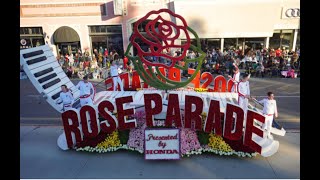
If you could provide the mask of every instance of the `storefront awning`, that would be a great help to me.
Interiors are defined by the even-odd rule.
[[[54,44],[55,43],[61,43],[72,42],[76,42],[80,41],[80,39],[78,33],[73,29],[69,27],[65,26],[58,28],[53,35]]]

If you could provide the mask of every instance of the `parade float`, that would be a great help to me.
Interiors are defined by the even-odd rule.
[[[222,75],[214,76],[208,72],[200,73],[200,69],[206,54],[201,49],[200,41],[197,33],[188,26],[184,18],[167,9],[162,9],[150,12],[136,22],[125,54],[135,67],[132,74],[125,72],[119,75],[127,91],[113,91],[113,82],[111,78],[105,79],[107,90],[96,93],[94,97],[94,105],[79,106],[79,91],[65,74],[55,59],[48,45],[22,50],[20,54],[20,62],[29,79],[51,106],[61,113],[61,117],[64,129],[64,133],[60,135],[57,142],[59,147],[64,150],[89,151],[87,152],[103,153],[121,150],[135,151],[144,155],[146,160],[163,159],[178,159],[195,154],[210,153],[229,156],[252,157],[258,154],[267,157],[277,153],[280,143],[274,139],[267,138],[266,133],[260,126],[265,122],[265,117],[260,108],[250,104],[246,110],[237,105],[238,93],[230,91],[234,84],[232,80],[228,80]],[[72,109],[64,112],[59,99],[60,87],[63,83],[68,86],[76,100]],[[281,136],[285,136],[285,129],[273,127],[271,133]],[[193,59],[187,58],[187,50],[198,52],[199,56]],[[139,31],[138,25],[148,20],[143,34]],[[190,76],[183,81],[181,75],[184,70]],[[133,47],[138,51],[136,56],[129,55]],[[148,45],[148,49],[142,48],[138,42],[142,42]],[[188,68],[190,63],[197,63],[196,69]],[[174,56],[170,53],[178,50],[182,53]],[[196,44],[191,44],[191,39],[195,39]],[[187,40],[181,43],[182,38]],[[154,61],[149,61],[151,56]],[[209,85],[213,83],[213,88]]]

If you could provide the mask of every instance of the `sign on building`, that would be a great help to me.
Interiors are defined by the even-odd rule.
[[[300,18],[300,7],[283,7],[282,12],[282,19],[295,18]]]
[[[113,1],[114,9],[114,15],[123,15],[123,0],[115,0]]]

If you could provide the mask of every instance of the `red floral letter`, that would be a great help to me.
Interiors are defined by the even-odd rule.
[[[80,113],[81,120],[83,135],[84,133],[84,137],[94,138],[95,137],[99,134],[100,130],[99,121],[97,117],[98,117],[98,114],[94,107],[90,106],[91,105],[86,105],[82,107],[81,106]],[[90,122],[89,121],[91,132],[89,132],[88,125],[87,113],[89,114]]]
[[[181,121],[181,117],[179,103],[179,99],[178,94],[169,94],[168,102],[169,102],[168,105],[167,109],[167,113],[165,123],[166,126],[172,126],[172,122],[174,121],[175,125],[175,127],[181,127],[182,125]]]
[[[186,95],[185,98],[185,128],[191,128],[192,120],[195,122],[195,129],[197,130],[201,130],[202,124],[201,114],[203,110],[203,100],[199,97]],[[192,107],[193,103],[195,106],[195,111],[192,112]]]
[[[158,114],[162,112],[162,98],[160,94],[152,93],[154,94],[144,94],[145,111],[146,113],[146,124],[148,127],[152,127],[153,125],[153,115],[154,115]],[[154,108],[152,108],[152,100],[155,104]]]
[[[62,120],[66,137],[67,143],[69,148],[73,148],[72,147],[74,143],[78,143],[82,141],[82,134],[79,128],[79,125],[78,116],[77,112],[76,112],[72,110],[69,110],[62,113]],[[75,135],[76,142],[73,142],[72,139],[72,133],[76,134]],[[69,124],[69,118],[72,122],[72,124]]]
[[[119,130],[129,129],[131,128],[135,128],[137,125],[136,119],[131,119],[130,121],[126,121],[125,115],[126,116],[130,116],[134,114],[135,113],[134,108],[126,109],[124,111],[123,104],[133,102],[133,97],[131,96],[127,96],[125,97],[116,98],[116,103],[118,115]]]
[[[210,133],[214,128],[214,133],[217,135],[222,135],[221,121],[220,112],[220,108],[219,101],[215,100],[211,100],[210,103],[209,110],[205,123],[204,127],[205,131],[205,132]]]
[[[246,127],[244,139],[244,145],[248,146],[252,149],[261,154],[262,148],[252,140],[252,133],[254,133],[259,136],[262,137],[263,137],[263,131],[257,128],[253,125],[254,119],[255,119],[263,123],[265,123],[265,117],[255,112],[248,110],[247,117]]]
[[[243,127],[244,113],[243,109],[238,106],[227,103],[225,120],[224,133],[224,137],[231,140],[239,140],[242,136]],[[235,125],[235,132],[233,133],[232,134],[234,123]],[[233,117],[233,113],[236,113],[236,118]],[[234,121],[235,119],[235,123]]]
[[[111,133],[116,130],[117,126],[117,121],[115,117],[110,113],[110,111],[113,112],[114,110],[114,106],[110,101],[106,100],[103,100],[98,106],[99,113],[105,120],[100,122],[100,124],[102,131],[107,133]],[[105,109],[106,107],[108,110],[107,112]],[[109,125],[109,126],[107,125],[108,123]]]

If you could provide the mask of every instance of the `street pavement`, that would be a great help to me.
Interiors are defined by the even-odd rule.
[[[273,91],[276,96],[279,114],[277,121],[288,131],[284,137],[274,135],[274,138],[280,142],[279,151],[271,157],[265,158],[259,155],[252,158],[245,158],[222,156],[211,154],[196,155],[176,161],[146,161],[141,154],[124,150],[105,154],[82,152],[77,152],[73,150],[63,151],[59,149],[56,142],[58,137],[63,131],[60,114],[53,109],[39,94],[28,79],[24,80],[20,80],[20,178],[24,179],[33,178],[101,178],[254,178],[267,178],[276,179],[281,178],[300,179],[300,79],[268,78],[270,79],[254,78],[250,79],[251,94],[258,99],[265,97],[268,91]],[[103,83],[97,86],[97,90],[101,91],[105,89]],[[72,80],[76,83],[80,80]],[[97,80],[94,84],[98,84]]]
[[[204,154],[192,156],[175,161],[153,161],[144,160],[144,155],[134,152],[125,151],[125,150],[109,153],[100,153],[79,152],[72,150],[64,151],[58,148],[56,142],[59,135],[63,132],[63,128],[59,126],[20,126],[20,177],[24,179],[32,178],[62,178],[66,179],[70,178],[75,179],[86,178],[90,179],[99,178],[105,179],[110,178],[180,178],[184,179],[195,178],[206,178],[210,179],[219,178],[250,178],[277,179],[279,178],[300,179],[300,135],[299,131],[293,131],[289,132],[283,137],[274,136],[280,143],[279,151],[271,157],[265,158],[259,155],[252,158],[242,158],[234,156],[221,156],[213,154]]]

